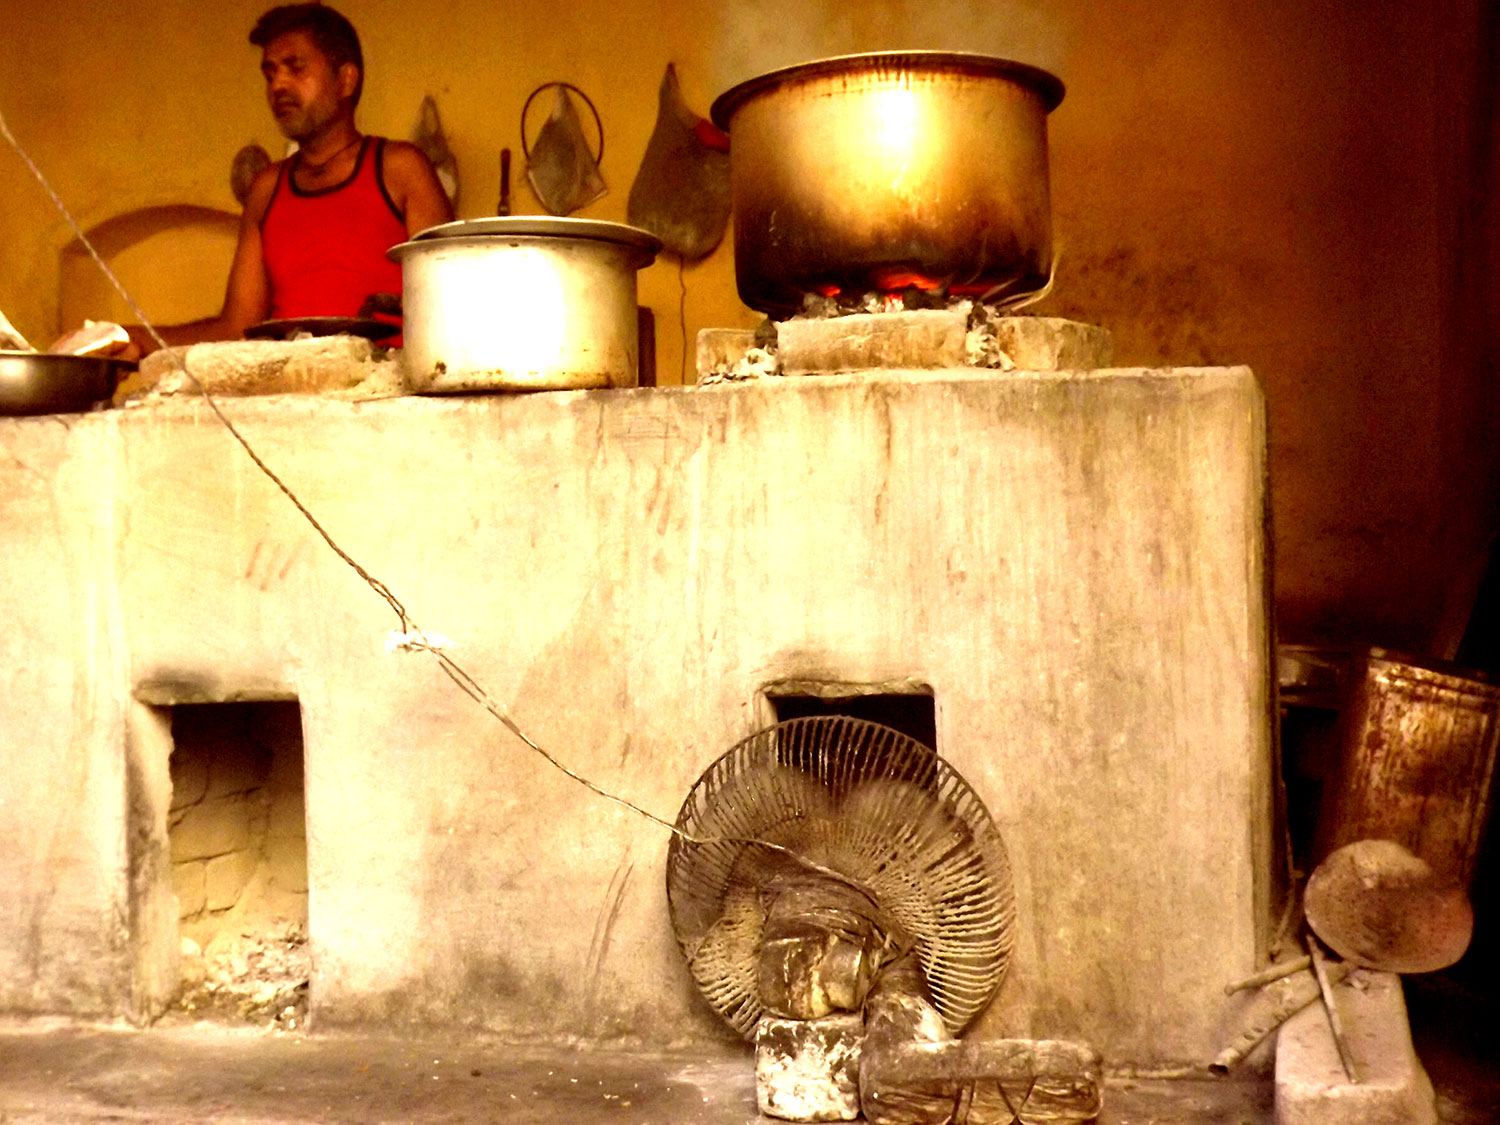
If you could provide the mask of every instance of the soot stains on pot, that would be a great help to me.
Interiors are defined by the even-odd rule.
[[[909,284],[981,295],[1001,286],[1012,292],[1040,288],[1050,270],[1051,250],[1046,114],[1063,96],[1060,82],[1041,71],[985,56],[913,52],[829,59],[750,80],[718,98],[714,118],[732,134],[736,277],[742,300],[772,315],[796,311],[804,294],[899,289]]]

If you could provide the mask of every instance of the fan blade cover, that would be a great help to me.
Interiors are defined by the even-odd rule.
[[[890,932],[915,947],[932,1001],[955,1036],[990,1002],[1003,980],[1012,947],[1014,900],[1007,850],[987,810],[964,778],[934,751],[898,731],[867,721],[837,715],[791,719],[750,736],[718,758],[693,785],[679,813],[667,860],[667,893],[674,932],[698,986],[715,1010],[746,1039],[763,1012],[756,990],[756,970],[765,918],[763,891],[770,879],[798,863],[785,852],[842,875],[872,898]]]

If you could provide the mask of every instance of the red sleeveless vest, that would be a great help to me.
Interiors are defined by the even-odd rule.
[[[283,162],[271,202],[261,223],[263,258],[270,282],[272,319],[324,316],[354,316],[371,292],[401,293],[401,266],[385,257],[385,250],[407,238],[405,222],[384,188],[382,172],[384,139],[365,137],[352,176],[337,186],[310,192],[298,189],[290,176],[296,156]]]

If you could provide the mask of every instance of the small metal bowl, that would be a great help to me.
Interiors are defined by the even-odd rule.
[[[63,355],[9,351],[0,351],[0,415],[31,415],[84,412],[111,397],[123,373],[135,368],[135,362],[104,357]]]

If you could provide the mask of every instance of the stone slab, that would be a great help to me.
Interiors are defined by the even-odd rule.
[[[756,1026],[756,1102],[762,1115],[797,1122],[852,1121],[860,1116],[859,1071],[864,1022],[859,1013],[844,1013],[808,1020],[763,1017]]]
[[[860,1062],[861,1105],[868,1125],[951,1125],[955,1105],[965,1104],[964,1121],[971,1125],[1057,1125],[1097,1121],[1102,1105],[1103,1079],[1101,1057],[1085,1044],[1056,1041],[1010,1040],[947,1041],[868,1044]]]
[[[1004,362],[996,365],[1023,371],[1090,370],[1108,368],[1113,361],[1112,335],[1102,327],[1060,318],[1032,316],[1001,316],[992,321],[995,348],[1004,356]]]
[[[793,319],[776,323],[778,354],[784,375],[824,374],[872,369],[938,369],[962,366],[966,361],[965,340],[968,327],[969,304],[963,303],[953,308],[879,313],[861,313],[822,318]]]
[[[854,314],[822,318],[799,318],[777,323],[778,355],[784,375],[798,375],[881,369],[953,367],[963,365],[1012,371],[1096,370],[1109,367],[1113,357],[1112,335],[1104,328],[1062,318],[1006,315],[974,309],[967,301],[943,309]],[[728,351],[737,341],[725,337],[717,343]],[[729,365],[739,356],[728,356]]]
[[[200,802],[208,792],[209,780],[209,764],[206,758],[199,756],[190,756],[184,760],[182,755],[174,754],[170,764],[170,777],[172,789],[170,801],[170,811],[174,812]]]
[[[287,341],[255,340],[210,342],[160,350],[146,357],[127,387],[128,392],[150,391],[158,395],[199,394],[199,384],[212,394],[229,396],[327,392],[352,389],[384,372],[392,377],[400,370],[394,361],[376,362],[376,350],[369,340],[347,334]]]
[[[959,370],[767,380],[721,386],[355,402],[294,395],[237,399],[230,416],[342,546],[400,596],[419,624],[454,638],[454,653],[533,737],[582,774],[670,820],[709,762],[772,718],[764,687],[786,681],[925,685],[935,695],[938,747],[991,810],[1009,851],[1018,914],[1006,982],[971,1036],[1085,1039],[1111,1060],[1150,1066],[1212,1059],[1231,1004],[1220,988],[1260,962],[1273,920],[1263,401],[1247,368],[1028,374]],[[244,697],[298,699],[303,720],[313,1019],[331,1024],[452,1024],[521,1036],[624,1037],[661,1047],[727,1036],[694,988],[665,920],[665,831],[554,771],[455,688],[427,655],[387,651],[396,616],[311,530],[198,400],[185,396],[69,419],[0,419],[0,669],[0,868],[0,1010],[117,1011],[130,1002],[131,918],[123,708]]]
[[[1434,1091],[1413,1049],[1400,976],[1360,969],[1332,989],[1359,1080],[1352,1083],[1344,1069],[1323,1004],[1313,1004],[1288,1020],[1278,1032],[1275,1071],[1276,1125],[1435,1125],[1437,1118]]]
[[[698,331],[695,347],[696,372],[699,379],[731,369],[755,344],[755,331],[751,329],[705,328]]]

